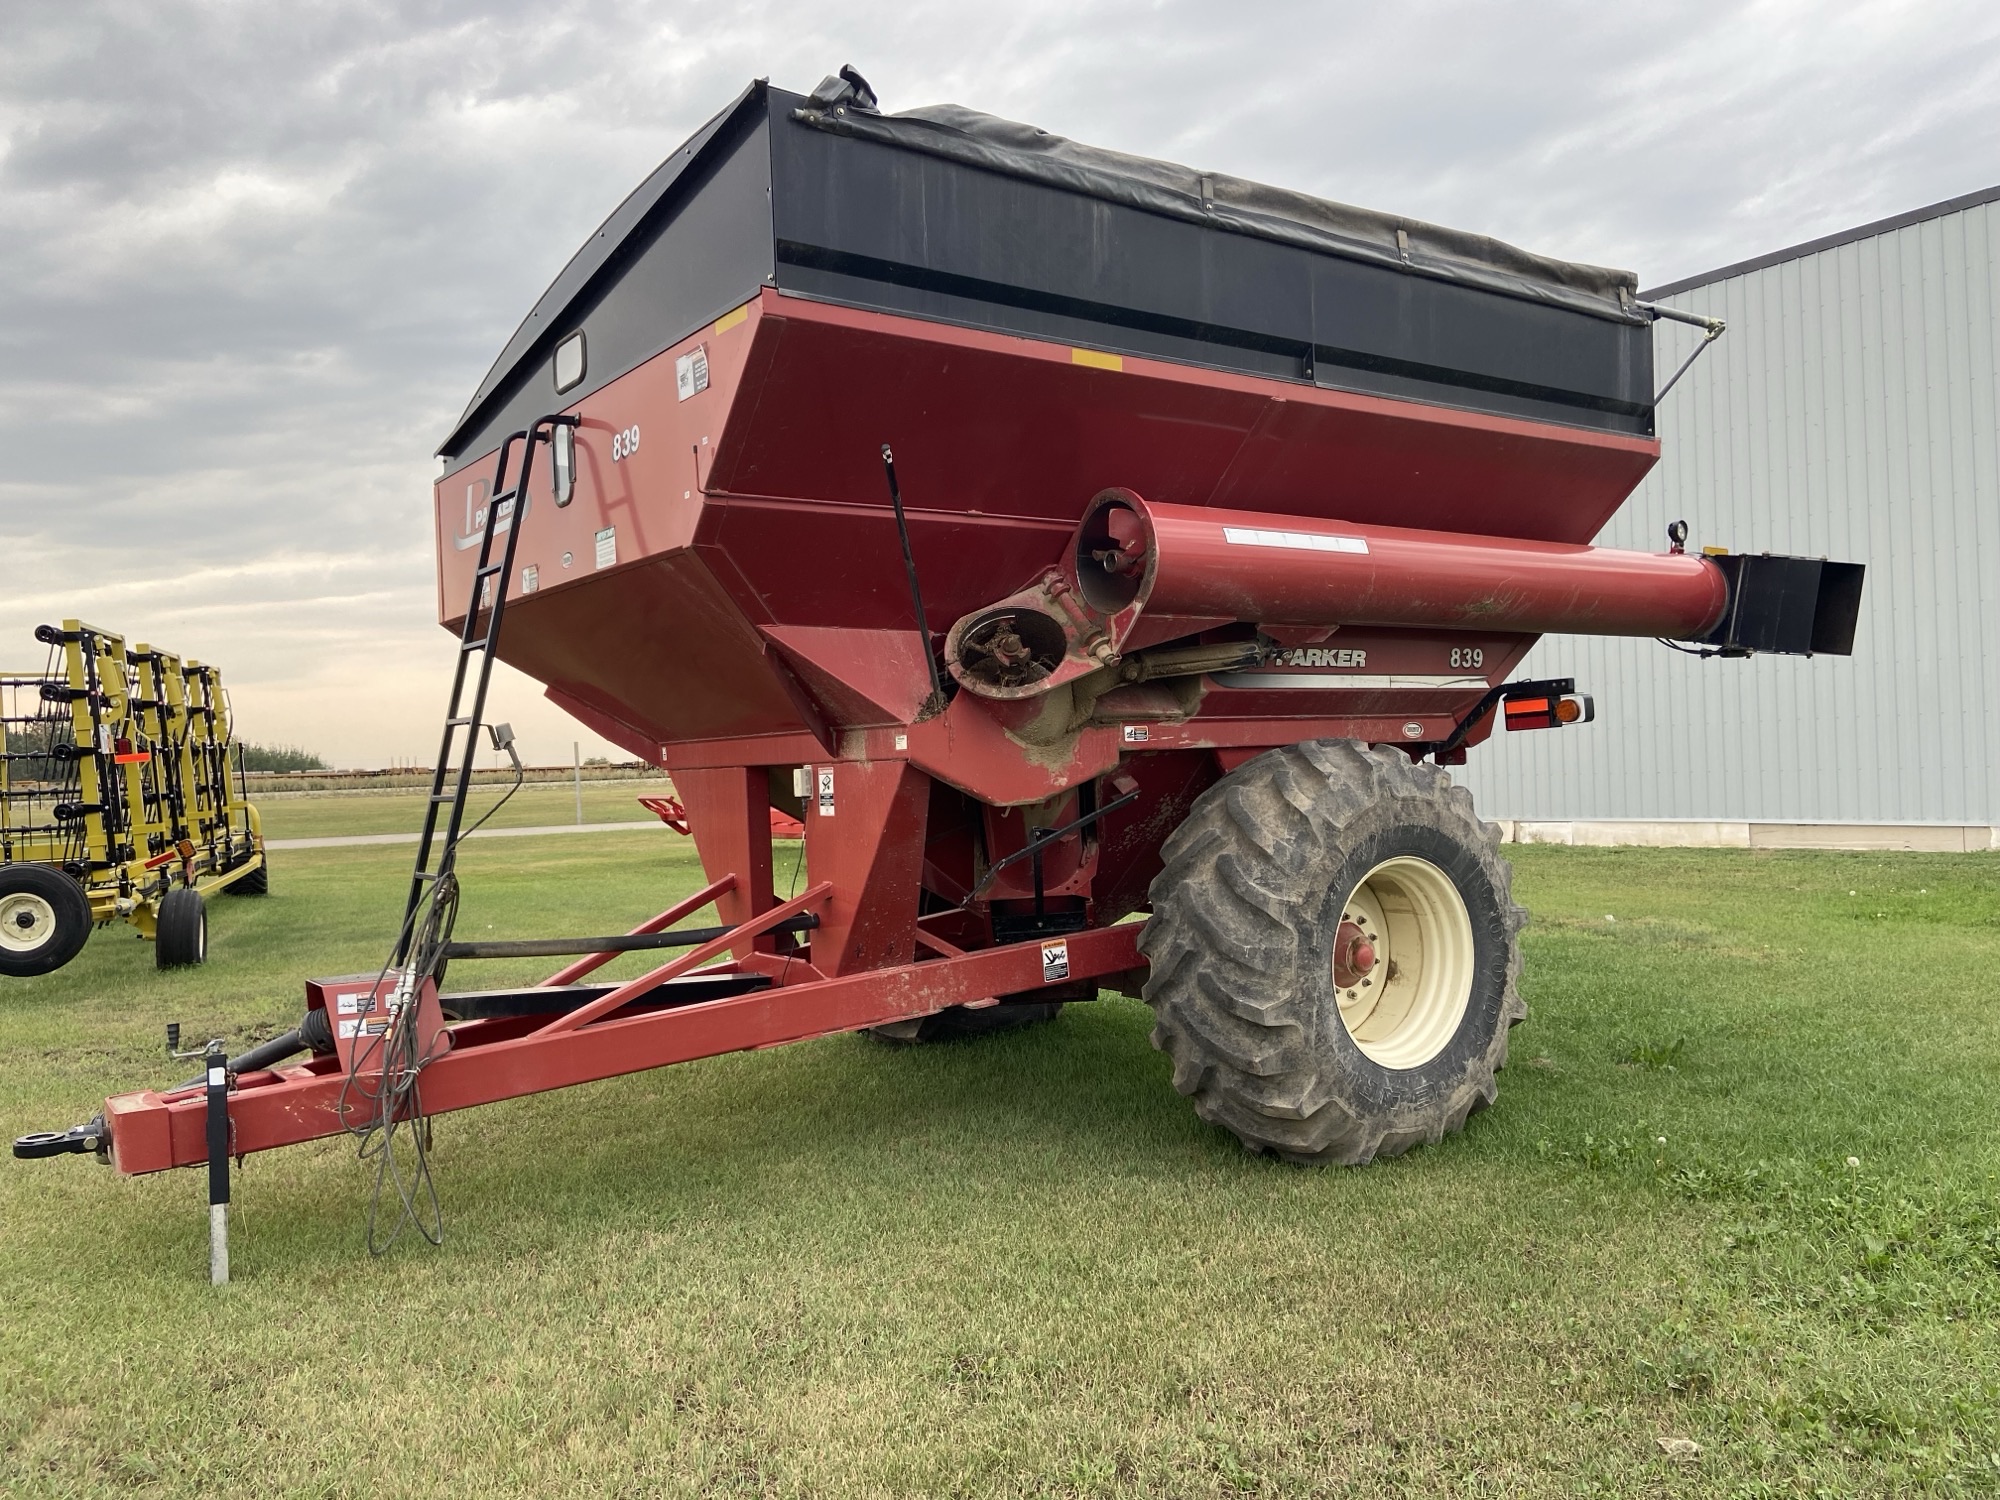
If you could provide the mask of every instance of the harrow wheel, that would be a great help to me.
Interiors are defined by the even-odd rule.
[[[233,881],[222,888],[224,894],[251,897],[266,896],[269,892],[269,857],[267,853],[261,856],[262,861],[255,870]]]
[[[59,871],[42,865],[24,864],[0,867],[0,974],[26,978],[62,968],[82,950],[92,928],[92,915],[88,899],[76,881]]]
[[[1139,941],[1152,964],[1144,995],[1156,1012],[1153,1042],[1174,1060],[1174,1082],[1203,1118],[1234,1132],[1248,1147],[1305,1163],[1359,1164],[1440,1139],[1493,1100],[1511,1026],[1526,1015],[1516,986],[1524,911],[1513,903],[1497,830],[1475,818],[1470,795],[1436,767],[1414,764],[1398,750],[1322,740],[1266,753],[1227,776],[1201,796],[1164,848],[1164,866],[1151,888],[1153,915]]]
[[[180,886],[169,890],[159,904],[156,918],[155,951],[156,966],[161,969],[199,965],[205,961],[207,942],[207,918],[204,899],[200,892],[190,887]]]

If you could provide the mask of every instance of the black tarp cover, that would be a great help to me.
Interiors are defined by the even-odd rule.
[[[1636,306],[1637,277],[1630,272],[1559,260],[1526,252],[1498,240],[1318,198],[1224,174],[1081,144],[1034,127],[947,103],[886,116],[843,104],[794,110],[793,119],[816,128],[922,152],[1172,217],[1447,280],[1632,324],[1646,321]]]

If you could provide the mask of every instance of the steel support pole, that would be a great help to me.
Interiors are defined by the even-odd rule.
[[[212,1045],[205,1056],[205,1075],[207,1111],[206,1128],[209,1193],[209,1236],[212,1285],[221,1286],[229,1282],[228,1209],[231,1189],[229,1163],[230,1127],[228,1108],[228,1058],[220,1044]]]

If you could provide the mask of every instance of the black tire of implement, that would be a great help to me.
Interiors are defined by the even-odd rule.
[[[1061,1003],[1025,1003],[1000,1005],[976,1009],[955,1006],[917,1021],[907,1034],[869,1027],[868,1033],[878,1040],[897,1045],[910,1045],[973,1039],[1053,1021],[1062,1009]]]
[[[253,897],[266,896],[269,891],[269,855],[265,852],[257,869],[222,888],[225,894]]]
[[[49,903],[55,918],[49,937],[38,947],[26,953],[0,949],[0,976],[31,977],[55,971],[70,962],[84,947],[93,925],[90,902],[76,881],[58,870],[32,863],[0,867],[0,896],[21,893],[32,894]]]
[[[196,965],[205,961],[207,941],[207,918],[204,899],[200,892],[190,887],[178,886],[167,892],[158,909],[155,926],[155,956],[157,969],[166,969]]]
[[[1301,1163],[1357,1165],[1441,1139],[1494,1100],[1511,1027],[1527,1015],[1518,991],[1519,935],[1528,914],[1511,900],[1511,871],[1499,853],[1499,831],[1477,819],[1469,793],[1436,767],[1414,763],[1401,752],[1342,741],[1314,741],[1265,753],[1223,778],[1200,797],[1163,849],[1163,869],[1151,886],[1152,915],[1138,942],[1151,963],[1144,996],[1156,1012],[1152,1042],[1173,1060],[1173,1083],[1204,1119],[1231,1131],[1249,1147]],[[1387,1069],[1363,1055],[1341,1020],[1331,970],[1332,945],[1348,895],[1373,867],[1400,854],[1420,856],[1448,874],[1466,903],[1474,934],[1474,989],[1458,1031],[1438,1055],[1414,1069]]]

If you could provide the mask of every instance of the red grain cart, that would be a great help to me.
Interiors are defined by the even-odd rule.
[[[313,984],[301,1030],[227,1065],[222,1087],[116,1097],[99,1122],[28,1142],[30,1151],[98,1150],[127,1173],[209,1161],[217,1110],[240,1153],[709,1055],[864,1027],[916,1041],[1039,1018],[1110,989],[1146,998],[1182,1094],[1251,1147],[1300,1161],[1358,1163],[1439,1138],[1489,1102],[1517,1020],[1520,925],[1497,835],[1447,775],[1495,726],[1557,728],[1591,716],[1573,684],[1510,677],[1543,632],[1665,637],[1713,654],[1848,652],[1862,588],[1858,565],[1757,555],[1637,554],[1589,544],[1657,460],[1653,320],[1630,274],[1548,260],[1483,238],[1087,147],[951,106],[888,117],[847,71],[807,97],[756,83],[670,156],[579,250],[510,342],[447,439],[436,494],[440,622],[460,637],[460,677],[406,922],[381,973]],[[576,719],[671,773],[710,884],[626,937],[470,943],[451,940],[452,852],[491,659],[530,673]],[[540,987],[448,991],[445,964],[528,951],[585,955]],[[805,873],[797,895],[773,885],[773,810],[804,823]],[[629,984],[582,983],[614,951],[681,945],[681,956]],[[673,927],[712,899],[718,927]]]

